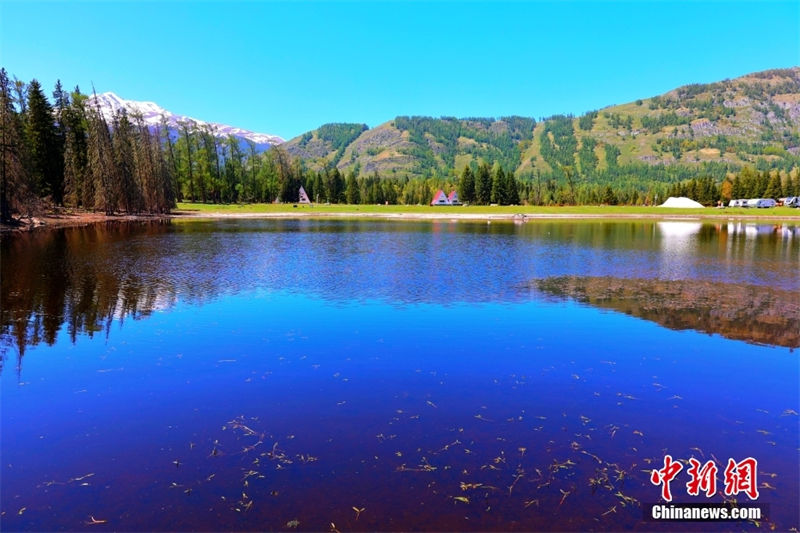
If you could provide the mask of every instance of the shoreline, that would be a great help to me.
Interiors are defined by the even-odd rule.
[[[532,213],[528,212],[476,213],[455,212],[451,213],[435,212],[395,212],[290,210],[266,212],[231,212],[178,209],[168,214],[132,215],[106,215],[101,213],[81,212],[53,213],[21,220],[19,225],[0,225],[0,233],[5,234],[68,227],[78,227],[101,223],[167,220],[276,219],[369,219],[427,221],[506,221],[520,223],[531,221],[556,220],[704,220],[716,221],[729,220],[774,223],[800,223],[800,209],[797,215],[776,214],[706,213],[634,213],[614,212],[604,213],[548,212]]]
[[[101,213],[83,212],[70,212],[68,213],[50,213],[45,215],[19,219],[19,223],[15,225],[0,224],[0,235],[23,233],[42,230],[72,227],[80,227],[109,222],[125,222],[167,220],[173,218],[173,214],[133,215],[106,215]]]
[[[669,219],[688,220],[729,220],[734,219],[738,220],[800,223],[800,212],[797,216],[773,215],[709,214],[655,213],[650,214],[636,213],[612,213],[606,214],[586,213],[415,213],[335,212],[287,212],[257,213],[189,212],[180,210],[167,217],[175,219],[267,219],[272,218],[283,219],[326,218],[364,218],[398,220],[421,220],[484,221],[508,221],[521,222],[537,220],[634,220],[639,219],[648,220]]]

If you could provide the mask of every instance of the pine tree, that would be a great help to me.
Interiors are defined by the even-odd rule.
[[[769,173],[766,171],[762,172],[759,172],[756,179],[756,186],[753,197],[760,198],[764,197],[766,191],[769,184]]]
[[[299,202],[299,190],[305,180],[306,172],[304,161],[300,158],[290,159],[290,202]],[[341,196],[340,201],[345,202],[345,195],[344,178],[341,176]]]
[[[492,182],[490,169],[487,163],[484,162],[479,166],[475,181],[476,186],[475,191],[475,199],[477,204],[482,205],[488,205],[491,201],[491,194]]]
[[[744,198],[743,190],[741,180],[738,174],[733,177],[731,192],[731,199],[740,199]]]
[[[38,81],[34,78],[29,85],[27,94],[28,98],[27,109],[25,116],[25,131],[26,143],[28,148],[30,169],[36,192],[39,196],[51,196],[54,203],[61,204],[63,196],[63,175],[60,162],[61,158],[58,142],[53,108],[45,96]]]
[[[94,193],[94,197],[91,202],[91,208],[101,209],[108,215],[113,215],[118,202],[116,195],[117,190],[114,186],[116,179],[116,169],[114,161],[111,136],[108,125],[97,107],[88,111],[89,129],[87,151],[88,157],[87,174],[88,180],[92,182],[92,189]],[[88,201],[86,207],[90,208]]]
[[[384,202],[391,204],[396,204],[398,196],[392,180],[382,180],[382,185]]]
[[[466,203],[473,203],[475,200],[475,177],[469,165],[464,167],[458,188],[458,192],[461,202]]]
[[[318,172],[316,172],[312,180],[313,184],[312,191],[313,189],[313,196],[311,197],[317,204],[320,200],[320,199],[325,197],[322,175]],[[361,199],[363,203],[363,198],[361,198]]]
[[[258,171],[258,159],[256,156],[256,145],[252,140],[248,139],[246,141],[250,155],[248,162],[249,162],[250,192],[250,197],[251,201],[255,201],[256,191],[256,178]],[[299,199],[299,189],[301,177],[300,175],[294,177],[298,180],[297,189],[298,201]],[[299,172],[302,174],[302,167]]]
[[[344,198],[345,186],[344,179],[341,174],[338,168],[334,168],[333,171],[331,181],[331,201],[335,203],[344,203]]]
[[[211,199],[215,203],[221,200],[221,191],[223,184],[219,152],[219,142],[214,127],[207,123],[202,129],[201,134],[202,144],[206,160],[205,165],[210,171],[209,180]],[[254,175],[253,182],[253,187],[251,191],[252,199],[256,200],[255,176],[258,172],[255,164],[255,157],[251,158],[252,171]]]
[[[491,202],[501,205],[507,205],[506,191],[505,188],[506,184],[505,173],[502,167],[498,165],[495,169],[492,181],[491,198]]]
[[[168,154],[164,150],[158,134],[149,137],[151,143],[154,162],[154,174],[156,191],[155,200],[156,200],[155,207],[157,213],[169,213],[171,209],[175,207],[176,197],[177,193],[175,187],[176,179],[173,174],[173,167],[168,158]],[[143,125],[140,129],[146,130],[149,134],[150,130],[147,126]]]
[[[173,192],[177,201],[181,201],[183,198],[182,192],[180,188],[179,177],[178,159],[171,135],[170,129],[165,117],[162,117],[160,128],[160,136],[166,146],[165,154],[166,158],[165,160],[168,166],[168,171],[172,178],[172,182],[169,187]]]
[[[13,102],[12,87],[6,71],[3,67],[0,72],[0,222],[10,222],[12,218],[12,211],[26,211],[30,214],[33,198],[25,163],[25,153],[23,126],[20,118],[14,108]]]
[[[185,166],[188,179],[189,195],[191,202],[196,202],[195,189],[193,150],[193,139],[194,123],[188,122],[181,122],[179,123],[183,144],[183,148],[186,158]]]
[[[55,178],[58,182],[59,194],[59,203],[63,203],[64,187],[64,155],[66,136],[66,132],[65,115],[69,106],[69,93],[63,90],[60,80],[58,79],[53,93],[55,122],[55,143],[54,166],[53,170]]]
[[[518,185],[514,172],[511,170],[506,173],[506,188],[507,200],[509,205],[518,205],[521,203],[519,194]]]
[[[570,204],[575,204],[576,200],[575,189],[573,180],[574,172],[574,168],[570,165],[561,165],[561,169],[566,179],[569,189],[569,200],[568,200]]]
[[[360,192],[359,187],[356,181],[355,174],[351,172],[347,174],[346,183],[346,202],[349,204],[360,204]]]
[[[291,178],[291,161],[287,152],[279,146],[272,146],[268,153],[274,166],[276,179],[277,195],[278,199],[282,201],[287,201],[291,185],[288,183]]]
[[[64,170],[65,204],[75,207],[85,206],[84,190],[88,185],[85,177],[87,161],[87,128],[85,106],[85,96],[81,94],[79,88],[76,87],[69,105],[62,113],[62,118],[65,127]],[[90,191],[87,196],[93,196]]]
[[[786,197],[793,196],[791,190],[792,192],[791,185],[791,173],[786,173],[781,176],[782,182],[782,191],[781,196]]]
[[[617,205],[618,201],[617,197],[614,192],[610,185],[606,185],[603,194],[602,199],[602,203],[606,205]]]
[[[779,172],[774,171],[769,179],[767,186],[763,194],[763,197],[766,198],[776,199],[781,197],[782,192],[782,188],[780,176]]]
[[[140,212],[142,208],[140,194],[140,188],[136,181],[136,171],[134,157],[133,128],[124,109],[114,117],[112,145],[113,149],[113,157],[116,173],[116,178],[111,185],[113,189],[113,196],[119,203],[114,207],[119,207],[129,214]]]

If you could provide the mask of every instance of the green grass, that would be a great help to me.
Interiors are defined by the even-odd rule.
[[[218,204],[178,203],[178,211],[185,214],[209,215],[216,213],[229,215],[242,214],[296,214],[304,216],[316,214],[412,214],[416,215],[439,214],[510,215],[516,214],[539,215],[563,215],[624,216],[649,215],[664,216],[680,215],[689,216],[731,216],[741,218],[800,219],[800,210],[782,207],[769,209],[718,208],[685,209],[633,206],[556,206],[552,207],[530,206],[456,206],[452,207],[407,205],[356,205],[338,204],[334,205],[314,204],[314,206],[285,204]]]

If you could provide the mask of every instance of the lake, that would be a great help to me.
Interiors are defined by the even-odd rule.
[[[1,330],[2,455],[0,517],[2,530],[314,530],[749,530],[800,527],[799,431],[800,392],[800,227],[790,224],[681,221],[537,221],[525,223],[350,220],[178,220],[143,223],[115,223],[2,236]],[[651,470],[663,468],[666,454],[686,465],[671,484],[675,503],[751,502],[747,495],[723,496],[723,471],[728,460],[757,459],[759,504],[768,504],[768,518],[747,522],[652,522],[644,519],[646,505],[660,502],[661,488],[650,482]],[[688,459],[716,462],[719,492],[710,498],[686,494]]]

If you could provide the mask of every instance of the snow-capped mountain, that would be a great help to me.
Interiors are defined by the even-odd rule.
[[[194,122],[198,128],[209,125],[218,137],[226,137],[231,134],[238,138],[252,141],[258,146],[259,150],[264,150],[270,146],[283,143],[284,139],[275,135],[259,133],[223,124],[207,122],[186,116],[174,114],[152,102],[146,102],[127,100],[121,98],[112,92],[106,92],[95,96],[90,96],[88,104],[92,106],[97,105],[104,116],[109,121],[117,111],[124,108],[128,114],[139,113],[143,116],[144,121],[147,125],[155,127],[162,123],[162,117],[165,117],[168,125],[174,132],[178,132],[179,122]]]

